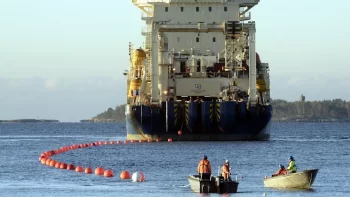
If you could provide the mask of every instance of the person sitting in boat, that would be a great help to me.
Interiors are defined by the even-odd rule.
[[[230,170],[229,162],[227,159],[222,167],[222,175],[225,181],[228,180],[230,180],[230,173],[231,175]]]
[[[272,176],[272,177],[281,175],[285,175],[289,173],[288,172],[283,165],[280,164],[279,167],[280,167],[278,171],[275,172]]]
[[[287,168],[288,170],[288,172],[292,173],[296,173],[297,169],[297,167],[294,159],[293,156],[290,156],[290,158],[289,163]]]
[[[197,168],[198,170],[199,175],[201,179],[210,179],[211,173],[211,167],[210,162],[205,154],[204,157],[199,163]]]

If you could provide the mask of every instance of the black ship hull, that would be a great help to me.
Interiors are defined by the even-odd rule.
[[[164,141],[170,139],[184,141],[228,141],[251,140],[269,140],[270,134],[270,125],[272,114],[272,105],[259,105],[247,108],[247,103],[230,101],[222,102],[191,102],[189,103],[168,101],[170,102],[163,102],[160,107],[155,107],[143,105],[140,106],[126,105],[126,118],[127,140],[160,140]]]

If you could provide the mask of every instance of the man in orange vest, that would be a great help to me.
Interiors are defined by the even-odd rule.
[[[274,177],[275,176],[284,175],[288,174],[288,172],[283,165],[280,164],[280,169],[273,174],[272,176]]]
[[[224,165],[222,167],[222,175],[224,179],[225,180],[229,180],[230,178],[230,171],[229,162],[230,161],[226,160]]]
[[[204,157],[199,163],[197,168],[199,175],[201,179],[210,179],[211,173],[211,168],[210,161],[208,160],[206,155],[204,155]]]

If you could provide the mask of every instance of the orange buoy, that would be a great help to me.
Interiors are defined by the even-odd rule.
[[[85,173],[88,174],[92,174],[92,169],[89,167],[88,166],[85,170]]]
[[[182,135],[182,131],[180,129],[178,132],[178,135],[182,136],[180,135]]]
[[[55,160],[51,160],[49,166],[54,167],[55,167],[56,163],[56,161]]]
[[[149,139],[146,141],[151,142],[152,142],[152,139]]]
[[[134,143],[136,141],[134,140],[130,140],[130,143]]]
[[[168,142],[172,142],[172,138],[168,138]]]
[[[124,144],[127,144],[128,142],[128,140],[126,140],[125,139]]]
[[[41,162],[44,166],[46,163],[47,158],[42,158],[41,161]]]
[[[67,164],[65,163],[61,163],[60,168],[61,169],[67,169]]]
[[[160,140],[161,139],[156,139],[156,142],[159,142]]]
[[[75,170],[77,172],[83,172],[84,170],[82,166],[77,166]]]
[[[45,163],[45,165],[49,165],[48,166],[50,165],[51,159],[47,159]]]
[[[142,143],[144,141],[141,139],[140,138],[139,143]]]
[[[112,170],[109,169],[104,172],[104,177],[113,177],[113,173]]]
[[[122,171],[120,175],[120,177],[122,180],[126,179],[130,179],[131,177],[130,173],[128,172],[130,171],[125,171],[127,170],[123,171]]]
[[[60,168],[61,162],[56,162],[55,167],[56,168]]]
[[[110,144],[115,144],[115,141],[111,141]]]
[[[117,144],[121,144],[120,139],[119,141],[118,139]]]
[[[67,166],[67,170],[75,170],[75,166],[72,164],[70,164]]]
[[[95,175],[104,175],[104,169],[101,167],[99,167],[95,169]]]

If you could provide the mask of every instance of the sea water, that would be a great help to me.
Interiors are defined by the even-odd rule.
[[[63,146],[100,141],[125,140],[126,132],[124,124],[102,123],[0,123],[0,196],[123,196],[157,196],[161,197],[176,196],[186,197],[195,196],[294,196],[324,197],[329,196],[350,196],[350,123],[283,123],[273,122],[270,141],[258,142],[180,142],[175,139],[171,142],[161,142],[106,145],[73,150],[53,156],[54,160],[93,168],[100,167],[113,170],[115,177],[109,178],[66,170],[62,170],[42,165],[38,159],[41,153],[45,151],[59,149]],[[187,179],[188,175],[196,173],[198,161],[202,159],[203,155],[207,155],[211,163],[213,174],[217,174],[218,168],[227,158],[230,162],[231,172],[238,175],[239,186],[237,194],[199,194],[192,192]],[[289,155],[295,158],[298,170],[318,168],[319,171],[311,190],[281,190],[264,188],[263,181],[264,176],[269,176],[275,172],[280,164],[287,166]],[[124,169],[131,172],[142,171],[145,175],[147,181],[134,183],[130,180],[120,180],[119,175]]]

